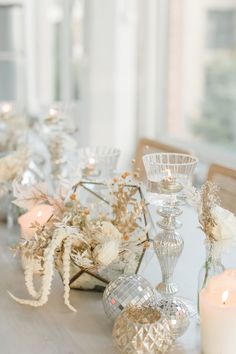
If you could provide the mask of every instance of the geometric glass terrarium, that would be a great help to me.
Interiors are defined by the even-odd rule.
[[[127,251],[122,251],[116,259],[107,266],[99,269],[94,267],[95,268],[87,269],[83,268],[76,263],[76,259],[71,257],[70,278],[70,286],[72,289],[85,290],[89,290],[101,292],[105,289],[106,285],[111,281],[124,274],[136,274],[139,269],[146,250],[146,247],[149,237],[147,232],[140,232],[140,230],[146,230],[147,222],[144,213],[142,213],[136,221],[139,226],[139,229],[133,232],[127,244]],[[112,204],[109,194],[110,189],[107,184],[101,182],[83,181],[74,186],[77,194],[78,200],[80,200],[81,204],[87,206],[90,210],[90,217],[96,219],[102,215],[102,214],[111,217],[113,213]],[[141,190],[138,185],[128,184],[124,184],[124,189],[128,192],[132,187],[133,195],[133,200],[140,202],[143,199]],[[57,268],[61,274],[61,264],[57,262]],[[137,245],[134,247],[131,245]],[[132,247],[129,249],[129,245]]]

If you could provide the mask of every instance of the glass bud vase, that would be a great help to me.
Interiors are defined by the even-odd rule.
[[[210,242],[206,242],[206,259],[204,264],[201,268],[199,272],[198,281],[198,314],[199,312],[199,296],[201,289],[202,289],[207,286],[208,282],[210,278],[221,273],[225,270],[225,268],[221,261],[221,255],[219,251],[218,250],[216,251],[214,243]]]

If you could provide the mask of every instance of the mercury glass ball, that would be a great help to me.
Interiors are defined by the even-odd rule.
[[[189,326],[190,322],[189,320],[190,316],[190,315],[189,311],[187,307],[183,302],[178,299],[174,298],[161,298],[163,299],[159,300],[157,304],[160,308],[168,320],[172,331],[172,333],[175,339],[183,335],[186,331]]]
[[[106,314],[109,319],[114,320],[120,313],[123,309],[131,305],[134,306],[156,306],[156,298],[154,290],[150,284],[146,279],[139,275],[134,274],[132,275],[123,275],[119,277],[113,281],[109,283],[104,292],[103,297],[103,303],[104,309]]]

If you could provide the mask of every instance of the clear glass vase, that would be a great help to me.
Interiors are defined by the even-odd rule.
[[[199,312],[199,296],[201,289],[202,289],[207,286],[208,282],[210,278],[223,272],[225,269],[224,265],[222,264],[220,252],[216,252],[215,245],[215,244],[211,242],[207,242],[206,245],[206,259],[204,264],[201,268],[199,272],[198,281],[198,314]]]

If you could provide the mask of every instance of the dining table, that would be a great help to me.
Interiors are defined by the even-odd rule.
[[[14,255],[12,248],[19,240],[19,230],[17,226],[9,228],[4,224],[0,225],[0,265],[1,269],[0,278],[0,339],[0,354],[114,354],[118,353],[113,344],[112,337],[113,323],[106,317],[103,306],[101,293],[75,290],[70,291],[70,301],[77,310],[76,314],[69,310],[63,302],[63,286],[62,281],[57,271],[55,273],[48,302],[44,306],[35,308],[17,303],[10,297],[8,291],[21,298],[29,298],[25,285],[24,278],[20,257]],[[193,208],[184,205],[183,213],[180,217],[183,224],[179,231],[184,239],[184,248],[176,267],[174,277],[179,289],[178,296],[192,301],[196,307],[198,284],[198,274],[204,262],[205,256],[204,235],[200,229],[197,216]],[[190,317],[190,326],[182,337],[178,338],[167,354],[201,354],[201,342],[198,315]],[[159,263],[152,247],[148,248],[138,273],[144,277],[155,287],[161,281],[161,272]],[[229,253],[224,255],[222,261],[225,267],[236,267],[236,252],[234,248]],[[159,233],[157,229],[152,234]]]

